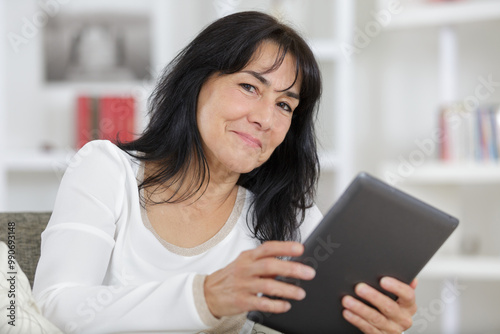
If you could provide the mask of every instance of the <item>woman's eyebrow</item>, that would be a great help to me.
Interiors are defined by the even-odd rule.
[[[246,73],[247,73],[253,76],[260,81],[260,82],[268,87],[270,86],[270,82],[261,74],[257,72],[249,70],[246,70],[241,72]],[[295,99],[300,100],[300,95],[290,91],[286,91],[285,94],[290,97]]]

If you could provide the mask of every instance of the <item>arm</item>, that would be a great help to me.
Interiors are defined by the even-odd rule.
[[[173,275],[162,281],[155,281],[138,284],[133,278],[133,273],[117,273],[118,280],[108,285],[104,285],[111,257],[115,244],[116,223],[124,211],[123,205],[126,182],[135,182],[127,180],[126,173],[131,164],[110,143],[101,141],[91,143],[82,148],[72,160],[62,180],[51,219],[47,228],[42,235],[42,254],[37,269],[34,287],[34,295],[44,314],[65,332],[100,332],[189,330],[194,331],[210,327],[202,321],[198,314],[193,293],[193,285],[196,285],[196,273]]]
[[[196,307],[187,299],[192,299],[192,274],[188,273],[184,275],[177,275],[161,282],[150,282],[138,285],[122,285],[104,286],[100,285],[86,286],[82,285],[52,286],[41,295],[38,300],[43,310],[44,315],[66,333],[108,333],[137,332],[200,331],[209,327],[198,317]]]

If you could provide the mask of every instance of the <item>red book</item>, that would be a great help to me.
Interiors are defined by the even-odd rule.
[[[91,98],[87,96],[79,96],[77,100],[77,129],[76,144],[77,148],[81,148],[86,143],[92,139],[92,115]]]
[[[440,149],[440,159],[444,161],[446,161],[450,160],[450,156],[449,147],[450,144],[449,139],[449,132],[448,132],[446,119],[447,115],[447,110],[448,109],[444,108],[440,111],[439,116],[439,126],[441,134]]]
[[[135,102],[133,97],[115,97],[109,96],[107,97],[101,97],[99,105],[99,122],[100,138],[109,140],[116,143],[117,139],[123,142],[133,141],[134,137],[134,118]]]

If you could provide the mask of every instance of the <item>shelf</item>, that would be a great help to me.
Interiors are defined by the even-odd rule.
[[[46,152],[38,150],[22,150],[20,151],[13,151],[6,154],[7,158],[3,160],[4,167],[7,171],[14,172],[27,172],[29,171],[38,172],[63,171],[66,167],[71,158],[76,152],[75,150],[53,150]],[[339,160],[337,154],[332,151],[324,151],[319,153],[320,166],[322,171],[334,171],[338,166]]]
[[[76,152],[73,150],[53,150],[46,152],[32,149],[34,150],[29,150],[11,151],[7,153],[3,162],[5,170],[12,172],[59,172],[64,171],[71,158]]]
[[[79,82],[75,81],[59,82],[55,82],[45,83],[44,88],[49,92],[54,92],[58,93],[62,91],[74,91],[85,92],[89,94],[119,94],[117,95],[126,94],[125,95],[143,93],[149,94],[154,88],[154,81],[146,81],[136,80],[134,81],[101,82]]]
[[[339,45],[336,40],[328,39],[315,39],[308,41],[308,43],[316,57],[319,60],[335,61],[339,58],[341,54]]]
[[[403,165],[386,164],[382,170],[382,174],[385,178],[385,173],[389,172],[394,175],[401,184],[408,185],[456,185],[500,183],[500,163],[489,162],[487,163],[473,163],[475,162],[461,163],[430,162],[420,166],[410,167],[409,163],[404,166],[404,172],[401,172]]]
[[[500,280],[500,257],[484,256],[443,256],[434,258],[426,265],[418,277],[425,278],[439,279],[448,278],[454,278],[470,280]]]
[[[413,28],[418,28],[434,26],[440,26],[467,23],[494,20],[500,20],[500,2],[495,0],[479,1],[472,1],[462,1],[414,4],[404,3],[402,6],[402,11],[398,14],[393,15],[390,22],[385,28],[388,30],[393,30]],[[384,4],[379,4],[379,10],[383,10],[389,7]]]

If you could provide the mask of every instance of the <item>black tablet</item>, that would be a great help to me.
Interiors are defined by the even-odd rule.
[[[247,315],[249,319],[284,333],[316,333],[362,333],[358,329],[346,321],[342,315],[341,298],[347,294],[355,296],[354,287],[358,282],[364,282],[395,299],[395,296],[382,289],[378,281],[384,276],[390,276],[407,283],[412,281],[459,224],[457,219],[365,173],[360,173],[353,181],[305,242],[305,250],[302,256],[290,259],[310,265],[316,269],[316,277],[310,281],[302,281],[278,277],[279,279],[299,285],[306,290],[307,297],[301,301],[290,300],[292,307],[289,312],[278,314],[251,312]]]

